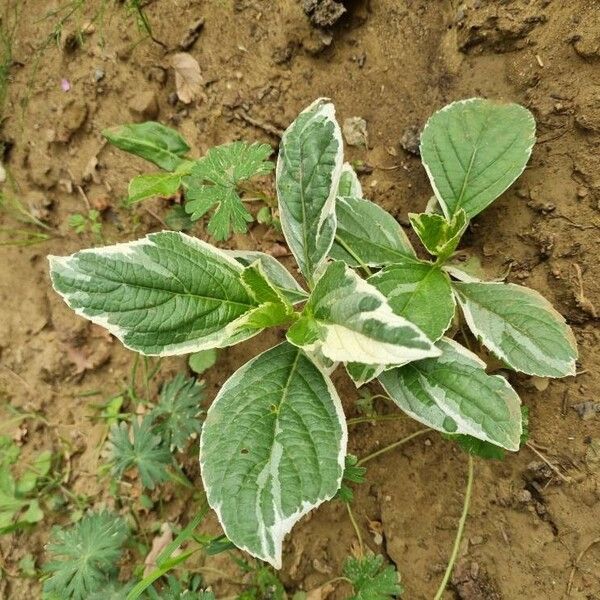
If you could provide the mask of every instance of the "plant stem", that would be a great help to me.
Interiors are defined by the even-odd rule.
[[[357,523],[355,519],[351,508],[349,503],[346,503],[347,511],[351,522],[355,531],[358,541],[360,553],[361,556],[364,556],[364,546],[361,533]]]
[[[371,276],[373,274],[369,266],[364,263],[361,259],[343,240],[336,235],[335,240],[339,245],[343,247],[346,252],[359,263],[360,267],[364,270],[367,276]]]
[[[377,415],[361,417],[352,418],[347,420],[347,425],[354,425],[362,423],[382,421],[389,421],[404,420],[408,418],[405,414],[400,414],[398,415]]]
[[[452,552],[442,581],[433,600],[441,600],[443,594],[445,590],[453,570],[458,554],[468,513],[472,491],[473,483],[474,463],[472,454],[468,454],[468,476],[462,513],[460,518]]]
[[[405,437],[400,440],[389,445],[360,459],[357,463],[358,466],[361,466],[367,462],[377,457],[402,445],[410,441],[415,438],[420,436],[432,430],[430,428],[426,428],[413,433]]]

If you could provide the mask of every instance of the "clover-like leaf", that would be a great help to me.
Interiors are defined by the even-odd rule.
[[[390,598],[397,598],[403,591],[396,569],[391,565],[384,565],[384,558],[380,555],[367,554],[361,558],[350,557],[345,561],[343,571],[344,576],[349,579],[355,592],[348,600],[390,600]]]
[[[211,148],[204,157],[195,163],[189,176],[184,181],[186,189],[186,210],[193,220],[198,220],[214,207],[214,212],[208,223],[208,232],[217,240],[224,240],[231,236],[231,230],[237,233],[246,233],[248,223],[254,219],[244,205],[237,189],[240,183],[254,176],[267,174],[273,170],[273,163],[267,160],[272,153],[272,149],[268,144],[235,142]]]
[[[228,538],[240,548],[280,569],[283,537],[304,514],[334,496],[339,488],[344,470],[347,436],[346,424],[340,400],[332,383],[299,348],[284,343],[256,357],[233,374],[223,386],[209,410],[202,430],[200,459],[202,476],[209,503],[216,512]]]

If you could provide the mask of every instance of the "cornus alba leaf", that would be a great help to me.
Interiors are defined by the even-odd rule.
[[[574,374],[577,352],[574,336],[562,317],[537,293],[512,284],[490,283],[465,278],[451,259],[470,221],[518,177],[528,161],[535,135],[534,118],[521,106],[474,99],[454,103],[432,115],[423,132],[421,154],[443,214],[410,214],[411,225],[434,261],[420,260],[401,227],[391,216],[366,198],[351,166],[343,161],[342,139],[332,103],[320,98],[299,114],[283,135],[275,174],[282,231],[307,285],[301,285],[274,257],[259,252],[222,250],[182,233],[164,231],[137,241],[50,258],[52,284],[76,313],[104,326],[130,348],[144,354],[161,356],[199,352],[232,345],[273,326],[288,326],[287,341],[252,359],[225,382],[208,412],[201,433],[201,472],[207,496],[231,542],[277,567],[281,566],[283,538],[301,516],[338,493],[344,475],[347,439],[345,418],[329,374],[342,362],[357,386],[376,378],[402,411],[480,455],[500,456],[502,449],[516,451],[524,437],[520,398],[505,377],[487,374],[485,362],[449,337],[459,304],[469,329],[508,368],[548,377]],[[215,148],[194,164],[185,158],[187,147],[177,134],[151,123],[147,128],[128,126],[112,133],[114,143],[180,176],[191,194],[186,208],[197,217],[216,206],[209,229],[216,238],[226,237],[230,227],[244,231],[248,217],[237,193],[237,183],[255,174],[269,172],[267,147],[240,143]],[[150,430],[131,442],[125,429],[116,431],[120,473],[136,462],[146,467],[146,485],[160,482],[166,465]],[[394,576],[372,562],[352,567],[357,597],[383,597],[398,592]],[[199,391],[182,381],[163,391],[161,423],[166,427],[179,409],[190,420],[194,419]],[[196,427],[189,427],[180,438],[171,432],[172,443],[182,446]]]

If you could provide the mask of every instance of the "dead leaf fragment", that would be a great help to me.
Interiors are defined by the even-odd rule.
[[[153,539],[152,543],[152,547],[145,559],[144,564],[144,571],[143,576],[147,577],[157,566],[156,562],[160,554],[173,539],[173,535],[169,523],[162,523],[160,530],[160,534]]]
[[[306,593],[306,600],[324,600],[329,597],[335,588],[330,582],[322,586],[311,590]]]
[[[182,50],[188,50],[194,45],[198,38],[204,26],[205,21],[204,17],[199,17],[190,27],[187,31],[185,37],[180,41],[179,48]]]
[[[187,53],[176,53],[171,58],[171,65],[175,72],[177,96],[182,103],[189,104],[194,100],[201,96],[203,82],[199,65],[196,59]]]

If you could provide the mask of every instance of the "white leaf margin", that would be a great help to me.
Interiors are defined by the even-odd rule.
[[[335,231],[337,227],[337,220],[335,207],[338,188],[343,166],[343,141],[341,129],[335,117],[336,112],[334,104],[326,97],[319,97],[299,114],[312,111],[319,106],[319,110],[313,116],[318,117],[323,116],[333,123],[334,128],[333,133],[338,145],[336,156],[336,164],[332,173],[331,184],[329,194],[322,208],[317,226],[316,235],[318,238],[325,223],[328,219],[332,222],[333,234],[327,248],[323,250],[323,255],[315,265],[313,275],[319,274],[335,240]],[[294,239],[286,216],[286,205],[280,198],[278,202],[280,217],[280,223],[285,239],[289,240]],[[304,257],[299,256],[293,244],[287,244],[298,265],[305,265]],[[277,183],[283,169],[282,154],[280,150],[277,162],[275,176]],[[295,119],[282,136],[282,147],[285,142],[286,135],[296,121]]]
[[[312,352],[318,351],[333,362],[356,362],[371,365],[393,365],[404,364],[416,360],[438,356],[442,353],[417,326],[403,317],[394,313],[386,298],[377,288],[361,278],[349,267],[344,264],[345,276],[354,279],[354,292],[362,292],[378,299],[381,303],[375,310],[362,313],[362,320],[376,320],[381,323],[397,327],[405,327],[413,330],[418,336],[416,341],[428,344],[428,350],[423,350],[386,342],[381,342],[373,339],[364,334],[338,324],[318,321],[325,331],[325,339],[316,341],[309,345],[302,346],[303,351]],[[349,349],[354,347],[361,350],[355,354],[349,354]]]
[[[431,169],[425,160],[421,160],[426,172],[436,199],[443,212],[445,217],[449,219],[453,216],[450,212],[448,207],[437,187]],[[529,161],[534,146],[537,140],[534,133],[532,143],[526,150],[528,157],[519,173],[517,173],[513,180],[495,197],[497,198],[505,192],[520,176],[524,171]],[[473,97],[453,102],[443,107],[434,114],[442,113],[448,111],[458,105],[462,105],[483,100],[486,98]],[[421,133],[421,140],[419,145],[420,155],[423,156],[422,151],[422,140],[425,132],[431,124],[431,116],[427,121]],[[534,127],[535,132],[535,121],[531,115]],[[472,218],[467,215],[468,221]],[[515,103],[506,103],[508,105]],[[428,202],[428,208],[431,206]]]
[[[489,438],[488,434],[482,429],[464,421],[459,411],[454,410],[446,404],[440,405],[439,397],[436,393],[436,386],[424,385],[424,378],[420,376],[420,383],[442,413],[453,419],[458,427],[458,431],[450,432],[434,423],[425,419],[405,406],[401,406],[401,410],[417,421],[427,426],[444,433],[461,434],[466,434],[502,447],[510,451],[517,451],[520,446],[520,438],[522,434],[522,420],[519,421],[521,426],[518,439],[514,440],[512,445],[502,444]],[[443,337],[439,342],[448,344],[455,352],[485,371],[487,367],[486,363],[478,356],[451,338]],[[498,375],[487,375],[501,381],[506,389],[519,401],[519,408],[521,404],[521,399],[504,376]],[[388,396],[396,403],[381,379],[379,381]]]
[[[47,255],[51,273],[65,273],[85,281],[90,281],[90,277],[77,272],[75,265],[78,255],[87,254],[110,257],[115,255],[135,259],[137,263],[163,276],[172,276],[168,271],[161,271],[160,266],[139,250],[144,247],[157,245],[153,242],[153,237],[165,234],[179,237],[183,243],[200,252],[213,255],[216,259],[224,261],[241,275],[244,267],[229,254],[203,241],[180,232],[165,230],[152,233],[140,239],[97,248],[85,249],[67,256]],[[87,315],[84,308],[72,306],[70,299],[74,294],[64,294],[57,289],[51,276],[53,289],[77,315],[105,328],[121,342],[126,348],[144,355],[162,357],[193,353],[208,349],[225,347],[243,341],[258,334],[261,330],[249,331],[240,336],[239,331],[249,320],[252,309],[227,325],[225,328],[208,336],[195,340],[165,346],[160,353],[145,353],[125,342],[126,330],[115,323],[111,323],[108,316],[100,314],[96,315]]]
[[[467,303],[463,301],[459,291],[453,287],[453,293],[468,325],[473,334],[498,358],[515,371],[525,373],[532,376],[545,377],[551,377],[547,373],[539,372],[530,369],[526,372],[514,365],[510,358],[503,349],[494,343],[484,330],[476,326],[473,314]],[[543,305],[547,312],[560,322],[566,325],[565,319],[552,305],[547,299],[533,289],[515,284],[493,281],[461,281],[465,283],[482,283],[488,286],[517,286],[520,292],[530,295]],[[567,365],[569,369],[563,376],[576,376],[576,363],[578,356],[576,339],[571,328],[567,326],[567,341],[575,352],[575,356]],[[539,361],[544,362],[558,371],[566,363],[563,361],[553,361],[549,356],[543,356]],[[527,350],[534,353],[534,349],[527,342]],[[528,342],[527,337],[523,338]]]
[[[288,516],[278,515],[278,507],[274,504],[274,512],[279,519],[271,528],[265,528],[261,536],[264,541],[266,535],[269,531],[274,542],[275,554],[271,556],[265,549],[266,545],[263,541],[263,552],[259,554],[242,545],[236,546],[254,557],[267,562],[277,569],[281,569],[282,565],[283,543],[285,537],[299,520],[308,513],[322,504],[334,498],[342,483],[345,467],[348,439],[348,429],[345,415],[340,397],[327,372],[320,366],[314,362],[306,352],[298,347],[298,352],[304,354],[321,374],[324,379],[340,424],[342,436],[340,442],[340,450],[337,460],[340,471],[336,486],[336,492],[319,498],[314,502],[305,501],[299,510]],[[270,348],[255,357],[235,372],[225,383],[221,388],[207,412],[206,417],[208,419],[213,408],[228,389],[242,379],[254,362],[274,348]],[[209,488],[205,488],[209,505],[215,512],[226,536],[231,539],[229,527],[223,522],[220,504],[211,500],[211,493]],[[204,468],[203,456],[204,436],[201,435],[199,457],[201,476]],[[271,492],[276,498],[276,487]],[[279,498],[282,493],[279,489]]]

